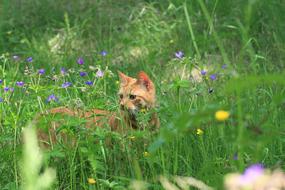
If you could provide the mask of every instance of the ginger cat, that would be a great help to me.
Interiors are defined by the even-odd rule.
[[[118,72],[120,80],[120,85],[118,93],[120,110],[118,113],[102,110],[94,109],[87,111],[79,110],[75,110],[65,107],[60,107],[54,108],[48,111],[48,114],[51,115],[61,114],[85,119],[86,121],[85,127],[90,129],[94,127],[110,127],[111,130],[119,132],[125,132],[131,129],[136,129],[140,130],[145,127],[141,126],[137,119],[138,114],[142,111],[150,112],[150,116],[148,119],[146,127],[153,129],[158,129],[160,124],[157,115],[157,113],[153,112],[156,105],[155,91],[155,87],[153,83],[146,73],[141,71],[138,74],[137,78],[133,78],[126,75],[120,72]],[[51,143],[53,144],[57,142],[58,134],[55,130],[59,127],[58,123],[54,123],[53,126],[48,129],[49,134],[40,129],[38,133],[39,139],[47,145]],[[69,142],[67,135],[63,134],[60,134],[62,140]]]

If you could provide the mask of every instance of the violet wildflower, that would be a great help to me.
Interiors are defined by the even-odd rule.
[[[57,102],[58,100],[58,99],[54,94],[50,94],[52,95],[48,96],[47,100],[45,101],[49,102],[53,101]]]
[[[96,77],[100,78],[104,76],[104,72],[103,71],[99,69],[96,73]]]
[[[0,78],[0,84],[3,82]]]
[[[12,92],[14,92],[14,88],[12,87],[8,89]]]
[[[182,59],[184,57],[184,53],[182,51],[178,51],[175,53],[175,57],[179,59]]]
[[[104,50],[99,53],[103,56],[106,56],[107,54],[108,53]]]
[[[210,74],[210,79],[213,81],[217,79],[217,75],[216,74],[212,74],[211,76]]]
[[[89,86],[93,85],[93,82],[91,81],[86,81],[85,84]]]
[[[4,87],[4,92],[8,92],[10,88],[8,87]]]
[[[71,86],[73,84],[70,82],[66,82],[62,84],[62,88],[66,88]]]
[[[31,57],[29,57],[25,60],[28,62],[32,62],[33,60],[33,58]]]
[[[0,97],[0,103],[3,102],[3,98]]]
[[[246,184],[250,183],[255,180],[260,176],[263,174],[264,170],[264,168],[262,164],[254,164],[247,168],[241,177],[241,182]]]
[[[81,57],[80,56],[77,60],[77,62],[79,65],[83,65],[84,63],[84,59]]]
[[[207,72],[205,70],[201,70],[201,75],[204,75],[202,76],[206,75]]]
[[[39,75],[43,75],[45,73],[45,69],[39,69],[38,72]]]
[[[238,154],[236,152],[233,156],[233,160],[238,160]]]
[[[60,73],[63,75],[67,74],[66,73],[66,69],[62,67],[60,70]]]
[[[227,67],[227,65],[225,63],[223,66],[222,64],[222,69],[226,69]]]
[[[87,75],[87,73],[85,72],[81,72],[79,73],[81,77],[83,77]]]
[[[17,86],[22,87],[23,87],[25,83],[22,81],[17,81],[16,84]]]

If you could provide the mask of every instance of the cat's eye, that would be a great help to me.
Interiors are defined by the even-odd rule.
[[[123,98],[123,94],[119,94],[120,99],[122,99]]]
[[[134,100],[136,97],[136,95],[131,95],[133,94],[129,95],[129,99]]]

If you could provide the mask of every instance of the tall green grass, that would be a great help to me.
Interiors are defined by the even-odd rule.
[[[0,145],[2,150],[0,154],[0,189],[18,189],[23,182],[20,166],[22,150],[21,132],[23,127],[39,113],[56,106],[66,106],[83,109],[97,108],[117,111],[117,69],[134,77],[139,70],[147,72],[153,80],[157,89],[158,111],[161,122],[161,128],[158,134],[151,134],[147,131],[131,131],[124,136],[104,129],[89,131],[82,130],[84,121],[68,117],[63,129],[80,139],[73,148],[60,144],[54,145],[54,149],[44,153],[44,165],[56,168],[57,176],[53,189],[125,189],[134,180],[144,181],[149,189],[162,189],[158,176],[191,176],[203,181],[210,186],[221,189],[224,175],[230,172],[242,171],[250,164],[261,163],[270,168],[284,168],[284,87],[285,13],[285,4],[281,1],[235,1],[223,0],[207,1],[203,0],[189,1],[125,1],[121,0],[95,1],[39,1],[3,0],[0,6],[0,50],[1,54],[0,65],[0,96],[3,100],[0,104]],[[190,71],[196,68],[207,69],[207,73],[199,83],[194,81]],[[217,110],[225,110],[230,112],[230,118],[223,122],[217,121],[214,116]],[[57,119],[45,117],[38,127],[48,127],[51,120]],[[49,102],[45,101],[53,93],[59,98],[59,102]],[[96,69],[105,70],[104,78],[96,78]],[[181,59],[175,58],[174,53],[180,50],[186,55]],[[72,82],[73,86],[62,90],[61,85],[65,82]],[[62,67],[69,69],[68,74],[63,76],[59,73]],[[81,56],[85,61],[84,65],[77,65],[76,60]],[[14,92],[4,92],[3,87],[15,87]],[[23,81],[27,84],[23,87],[17,87],[15,81]],[[88,80],[92,80],[95,84],[91,87],[84,84]],[[41,77],[37,72],[43,67],[46,71]],[[85,71],[89,74],[82,78],[78,71]],[[213,81],[209,78],[211,74],[217,74],[217,79]],[[96,180],[95,184],[88,184],[88,177]],[[107,138],[113,142],[111,147],[105,143]],[[25,59],[33,56],[33,62],[29,63]],[[197,129],[204,130],[202,135],[197,135]],[[105,57],[99,53],[104,50],[108,52]],[[12,55],[18,55],[20,60],[13,59]],[[226,64],[226,68],[221,67]]]

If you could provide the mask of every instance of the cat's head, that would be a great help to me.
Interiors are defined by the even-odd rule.
[[[126,75],[120,72],[117,73],[119,73],[120,83],[119,94],[118,92],[120,107],[121,109],[127,111],[131,114],[135,114],[142,109],[154,108],[155,104],[155,87],[153,83],[150,79],[147,74],[142,71],[140,72],[139,72],[136,78],[133,78]]]

